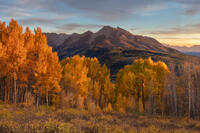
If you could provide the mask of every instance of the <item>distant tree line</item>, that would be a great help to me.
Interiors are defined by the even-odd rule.
[[[23,33],[23,28],[15,20],[11,20],[8,27],[5,22],[0,22],[0,100],[6,103],[11,103],[15,104],[19,103],[23,103],[27,105],[51,105],[59,107],[64,107],[86,109],[90,111],[98,111],[102,110],[106,111],[110,111],[114,110],[123,112],[132,111],[155,115],[157,114],[181,117],[186,115],[193,118],[199,118],[200,114],[200,76],[199,61],[190,59],[183,64],[176,66],[176,68],[179,74],[175,74],[175,65],[169,65],[169,68],[163,61],[154,62],[151,58],[145,59],[137,59],[130,65],[126,65],[117,73],[115,82],[110,81],[110,71],[106,65],[101,65],[97,58],[90,58],[78,55],[64,59],[60,62],[56,53],[52,52],[52,48],[48,46],[46,37],[42,32],[40,28],[35,29],[33,34],[28,27]]]

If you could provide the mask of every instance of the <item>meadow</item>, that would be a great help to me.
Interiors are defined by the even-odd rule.
[[[0,104],[0,132],[3,133],[192,133],[196,133],[200,132],[200,122],[195,120],[188,119],[187,117],[177,118],[173,118],[161,116],[151,116],[144,114],[139,114],[135,112],[123,113],[113,111],[109,112],[102,111],[96,112],[91,112],[84,110],[72,109],[74,108],[56,109],[55,107],[41,106],[38,107],[34,106],[27,107],[22,104],[15,105],[5,104]]]

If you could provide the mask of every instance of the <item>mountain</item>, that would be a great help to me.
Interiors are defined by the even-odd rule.
[[[57,47],[59,45],[63,43],[69,36],[69,35],[62,33],[59,34],[55,33],[45,33],[45,34],[47,38],[47,42],[49,45],[49,46],[53,47],[53,49]]]
[[[74,52],[74,50],[89,49],[99,48],[114,49],[139,50],[151,50],[159,52],[171,53],[172,52],[174,53],[179,52],[171,48],[163,46],[163,45],[153,38],[135,35],[134,35],[127,31],[118,27],[114,28],[109,26],[105,26],[97,32],[95,33],[88,31],[82,34],[78,34],[69,36],[64,42],[63,44],[58,46],[57,49],[61,58],[68,56],[72,52]]]
[[[183,46],[173,46],[167,45],[170,47],[182,52],[189,55],[196,56],[200,56],[200,45],[194,45],[189,47]]]
[[[135,35],[119,27],[115,28],[109,26],[105,26],[95,33],[88,31],[82,34],[77,34],[75,33],[71,35],[61,44],[57,46],[54,50],[57,51],[60,58],[61,59],[72,56],[77,54],[82,55],[89,57],[97,57],[102,64],[105,63],[111,70],[112,75],[115,75],[117,71],[125,65],[130,64],[136,59],[141,58],[146,58],[150,57],[156,61],[160,60],[164,61],[168,64],[173,63],[177,64],[182,62],[186,56],[186,55],[172,48],[163,45],[159,42],[153,38],[144,36]]]

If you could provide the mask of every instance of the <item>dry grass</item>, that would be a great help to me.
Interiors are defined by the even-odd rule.
[[[181,118],[180,119],[174,118],[166,118],[159,116],[147,116],[139,115],[135,113],[130,113],[108,112],[104,112],[90,113],[84,110],[70,109],[57,109],[49,107],[42,106],[38,107],[24,107],[11,105],[1,104],[0,107],[0,133],[189,133],[193,132],[196,133],[200,132],[200,122],[193,120]]]

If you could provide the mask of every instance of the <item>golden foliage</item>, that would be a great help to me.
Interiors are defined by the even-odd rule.
[[[164,88],[164,82],[166,73],[169,71],[165,63],[160,61],[158,62],[153,62],[151,58],[145,59],[147,60],[139,59],[134,61],[133,64],[125,66],[125,67],[118,72],[116,82],[116,87],[119,93],[126,97],[130,96],[134,96],[137,105],[137,109],[141,112],[145,111],[145,106],[146,102],[149,98],[150,97],[156,97],[158,102],[161,102],[161,98],[163,94]]]
[[[46,36],[42,32],[40,28],[35,29],[35,34],[32,33],[28,27],[27,27],[25,32],[23,34],[23,28],[19,25],[17,21],[12,19],[7,27],[5,23],[0,22],[0,64],[1,72],[0,78],[6,78],[6,83],[13,82],[12,84],[9,84],[2,88],[6,92],[3,99],[7,100],[11,100],[15,103],[20,101],[21,102],[25,102],[31,96],[27,93],[32,93],[36,95],[36,97],[41,97],[45,96],[46,98],[45,103],[50,103],[48,100],[50,96],[48,95],[54,96],[52,94],[58,93],[60,90],[59,84],[61,76],[61,67],[58,58],[57,54],[52,52],[52,48],[47,45]],[[9,95],[13,94],[14,99],[10,99]],[[22,94],[28,97],[21,97]],[[15,92],[10,92],[13,90]],[[19,94],[16,93],[19,92]]]
[[[97,59],[98,58],[87,58],[83,56],[81,57],[77,55],[70,58],[67,58],[61,61],[61,63],[63,67],[63,77],[61,82],[62,86],[66,91],[66,93],[71,94],[72,92],[75,96],[76,101],[79,96],[86,98],[85,99],[91,100],[95,103],[96,103],[97,108],[99,105],[102,109],[108,105],[108,104],[113,102],[114,94],[114,89],[113,91],[114,86],[110,80],[110,72],[108,68],[104,64],[102,68],[101,65]]]

